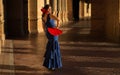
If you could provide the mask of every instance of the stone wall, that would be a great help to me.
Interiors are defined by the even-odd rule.
[[[119,25],[120,19],[120,11],[119,0],[104,0],[106,1],[100,0],[93,0],[92,3],[92,18],[91,22],[92,20],[91,28],[91,32],[93,35],[97,35],[103,37],[105,36],[107,39],[115,42],[120,42],[120,23]]]
[[[120,27],[119,20],[120,22],[119,17],[120,14],[119,9],[120,11],[119,4],[119,0],[106,0],[105,4],[106,6],[106,15],[105,13],[106,25],[105,29],[106,31],[106,37],[110,40],[118,42],[120,42]]]
[[[91,27],[91,34],[96,35],[102,37],[106,34],[104,34],[105,32],[105,5],[103,0],[92,0],[92,6],[91,13],[92,11],[91,24],[92,22]]]

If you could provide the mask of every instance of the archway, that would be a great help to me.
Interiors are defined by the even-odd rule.
[[[75,21],[82,20],[90,20],[91,18],[91,0],[72,0],[72,9],[73,13],[72,11],[73,17],[74,22]]]
[[[76,21],[80,20],[79,19],[79,0],[72,0],[73,10],[73,19]]]
[[[28,1],[26,0],[3,0],[4,8],[4,21],[5,19],[4,28],[6,38],[22,37],[24,37],[28,35]]]

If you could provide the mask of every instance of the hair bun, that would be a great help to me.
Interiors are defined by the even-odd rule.
[[[46,9],[42,8],[41,10],[42,12],[47,14],[48,12]]]

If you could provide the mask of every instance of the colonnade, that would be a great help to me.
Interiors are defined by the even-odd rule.
[[[67,9],[67,1],[69,0],[42,0],[44,1],[40,0],[33,0],[35,1],[31,0],[28,0],[28,16],[29,30],[30,33],[38,33],[43,32],[42,25],[41,16],[42,14],[40,10],[45,4],[50,4],[52,8],[54,16],[55,15],[56,16],[60,19],[60,23],[61,25],[67,22],[68,20],[67,15],[68,17],[67,12],[68,14]]]
[[[68,22],[68,17],[67,12],[68,14],[67,7],[67,1],[69,0],[52,0],[48,1],[51,2],[49,4],[51,5],[53,10],[53,14],[55,15],[60,19],[60,23],[63,24],[67,22]]]
[[[87,4],[84,0],[80,0],[79,5],[79,16],[81,20],[90,20],[91,18],[91,3]]]
[[[92,0],[92,7],[91,5],[89,6],[93,8],[89,8],[88,12],[89,11],[91,13],[86,13],[86,5],[84,1],[85,0],[80,0],[80,4],[79,9],[80,7],[80,13],[79,15],[81,19],[85,19],[85,16],[89,15],[88,16],[88,17],[91,16],[91,33],[94,34],[104,36],[104,35],[109,39],[113,40],[114,41],[120,41],[120,23],[119,25],[120,19],[120,8],[119,3],[120,5],[120,0],[117,0],[112,3],[114,1],[110,0],[103,1],[99,0]],[[68,22],[68,20],[72,19],[73,15],[72,2],[72,0],[28,0],[28,29],[30,34],[34,34],[43,32],[42,25],[41,17],[42,13],[40,9],[46,4],[50,4],[51,5],[53,10],[53,14],[57,16],[60,20],[60,24],[62,25]],[[5,7],[3,1],[5,0],[0,0],[0,39],[4,40],[5,39],[5,35],[4,28],[5,30],[4,22],[5,24],[4,11]],[[19,25],[22,24],[22,20]],[[24,4],[24,1],[20,1],[23,2]],[[9,12],[12,13],[12,12],[13,11]],[[23,13],[22,10],[21,13]],[[104,7],[105,6],[107,7]]]

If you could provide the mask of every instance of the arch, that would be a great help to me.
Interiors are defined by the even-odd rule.
[[[80,20],[79,19],[79,0],[72,0],[73,10],[73,19],[76,21]]]
[[[28,21],[27,20],[28,16],[27,11],[28,13],[27,8],[27,0],[18,0],[20,1],[16,0],[3,0],[4,8],[4,18],[5,22],[4,25],[4,31],[6,38],[19,37],[24,37],[28,35]]]

